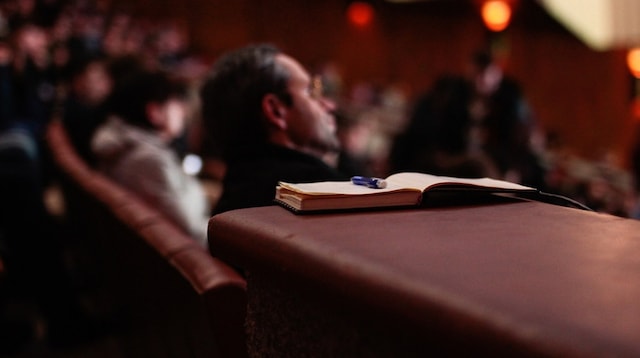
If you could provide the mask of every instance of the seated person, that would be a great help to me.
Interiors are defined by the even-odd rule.
[[[471,84],[462,77],[450,75],[443,75],[436,80],[426,94],[419,98],[411,115],[406,129],[395,138],[389,160],[392,172],[414,171],[446,176],[471,178],[492,177],[499,177],[497,170],[490,158],[480,151],[471,150],[470,144],[471,114],[469,110],[473,90]]]
[[[320,82],[312,77],[296,60],[272,46],[262,44],[248,46],[227,54],[215,64],[201,91],[202,109],[204,123],[227,167],[223,183],[223,193],[213,212],[217,213],[240,208],[273,205],[277,181],[306,182],[349,179],[334,168],[340,147],[336,132],[336,121],[333,114],[335,105],[323,96]]]
[[[109,115],[107,121],[99,127],[92,141],[92,147],[97,160],[98,168],[108,176],[140,197],[149,204],[165,214],[171,220],[203,245],[206,241],[206,232],[210,209],[210,205],[197,179],[186,174],[177,155],[170,145],[171,141],[180,136],[184,129],[186,113],[186,89],[162,73],[141,72],[130,75],[116,86],[109,102]]]
[[[112,79],[108,71],[106,59],[97,57],[76,62],[70,69],[70,81],[69,92],[64,101],[63,122],[73,144],[77,151],[85,161],[93,165],[94,161],[93,154],[90,147],[93,134],[96,129],[104,120],[106,107],[106,102],[112,87]]]

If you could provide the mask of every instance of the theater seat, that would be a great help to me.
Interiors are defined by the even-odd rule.
[[[88,166],[79,156],[71,145],[62,122],[56,119],[48,127],[47,140],[57,170],[66,205],[66,222],[75,236],[69,243],[83,246],[81,250],[92,264],[101,285],[98,300],[125,315],[126,326],[122,333],[122,344],[128,356],[179,357],[242,357],[247,356],[244,327],[246,308],[246,281],[233,268],[210,255],[208,251],[157,211],[117,184]]]

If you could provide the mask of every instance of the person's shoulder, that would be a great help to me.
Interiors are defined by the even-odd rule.
[[[177,156],[169,146],[165,146],[155,142],[144,141],[140,141],[131,147],[128,156],[129,165],[136,166],[141,169],[149,170],[158,169],[169,170],[167,169],[175,170],[179,169],[179,161]]]
[[[284,148],[280,155],[266,158],[263,164],[271,167],[274,172],[279,172],[281,177],[287,177],[279,180],[292,180],[296,178],[307,181],[341,179],[345,177],[336,169],[330,166],[321,159],[312,155],[298,151]]]
[[[229,165],[228,171],[228,175],[233,176],[240,176],[244,178],[253,177],[258,181],[268,181],[276,183],[278,180],[285,181],[306,181],[337,180],[346,177],[337,170],[328,165],[320,159],[311,155],[301,152],[285,148],[280,148],[274,147],[265,147],[264,151],[254,156],[235,161]]]

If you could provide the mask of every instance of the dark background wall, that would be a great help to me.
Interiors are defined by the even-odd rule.
[[[465,73],[469,55],[488,41],[490,34],[483,27],[476,0],[435,0],[409,4],[395,4],[377,1],[375,21],[367,28],[358,28],[350,24],[345,16],[346,0],[121,0],[129,8],[153,17],[181,19],[188,28],[194,50],[209,59],[215,59],[221,52],[250,42],[267,41],[275,43],[311,68],[330,61],[338,64],[347,88],[362,80],[386,86],[393,83],[402,85],[411,98],[427,88],[437,75],[444,73]],[[576,153],[589,158],[597,158],[605,152],[614,151],[623,162],[633,137],[634,122],[629,114],[632,82],[625,63],[625,49],[596,52],[587,47],[550,16],[534,0],[520,0],[509,29],[499,35],[498,42],[502,48],[508,73],[520,81],[535,113],[547,131],[553,133]]]

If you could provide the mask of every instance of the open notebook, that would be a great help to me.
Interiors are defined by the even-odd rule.
[[[306,212],[348,209],[388,207],[408,207],[420,205],[426,192],[437,191],[479,191],[491,193],[506,193],[510,192],[525,193],[538,193],[537,189],[506,181],[487,178],[472,179],[438,176],[422,173],[404,172],[391,175],[384,179],[386,183],[385,188],[372,188],[361,185],[357,185],[350,181],[331,181],[307,183],[294,183],[280,182],[276,189],[275,201],[280,204],[295,212]]]

